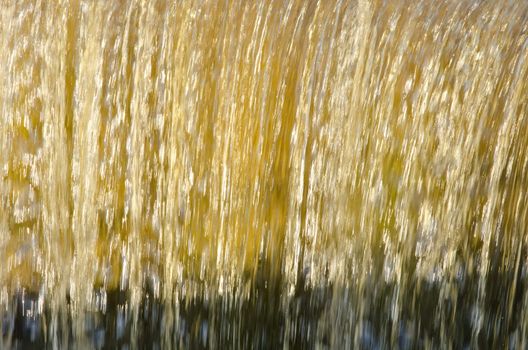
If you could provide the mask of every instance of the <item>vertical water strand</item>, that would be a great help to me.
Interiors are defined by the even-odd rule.
[[[181,63],[181,56],[178,50],[184,50],[186,45],[179,45],[179,41],[184,36],[179,33],[185,29],[183,21],[183,11],[180,11],[176,3],[168,7],[166,31],[163,43],[165,48],[162,59],[167,66],[165,89],[165,106],[167,113],[173,116],[168,121],[162,146],[166,161],[164,165],[165,175],[165,181],[164,188],[166,196],[163,206],[162,220],[163,264],[163,285],[162,300],[172,305],[165,310],[162,321],[166,326],[162,328],[162,345],[178,344],[176,329],[180,329],[179,316],[179,305],[180,295],[178,285],[181,285],[181,264],[176,253],[180,238],[182,234],[182,230],[178,206],[179,200],[179,183],[181,176],[178,155],[181,151],[181,124],[183,119],[178,97],[178,87],[176,78],[182,76]]]
[[[1,32],[0,41],[1,48],[0,55],[2,62],[8,62],[10,56],[9,43],[9,28],[10,22],[7,18],[11,18],[14,11],[14,6],[9,6],[5,0],[2,4],[3,11],[0,14],[1,18],[0,25]],[[0,96],[0,105],[2,116],[7,116],[0,119],[0,131],[3,136],[0,141],[0,146],[4,149],[8,149],[12,137],[9,129],[10,119],[8,116],[10,111],[8,94],[2,93]],[[0,245],[3,262],[7,257],[7,247],[10,236],[8,206],[3,204],[0,208]],[[0,152],[1,179],[0,186],[0,199],[2,203],[8,203],[9,199],[8,173],[9,171],[9,152]],[[2,308],[3,313],[7,307],[8,290],[7,281],[7,269],[0,269],[0,279],[2,286],[2,300],[0,304]],[[0,69],[0,82],[2,86],[6,86],[9,80],[9,70],[3,65]]]
[[[70,185],[71,163],[71,130],[67,128],[73,118],[71,77],[66,76],[71,73],[71,64],[72,36],[75,26],[69,22],[75,20],[76,8],[60,2],[56,4],[44,4],[40,10],[44,20],[43,37],[39,40],[42,46],[43,54],[42,85],[43,95],[48,97],[42,99],[43,129],[42,165],[39,169],[39,177],[42,183],[42,232],[46,260],[42,269],[43,279],[38,300],[39,310],[41,314],[45,311],[45,307],[51,309],[49,328],[44,330],[44,338],[53,342],[59,339],[66,339],[64,346],[68,346],[64,331],[67,321],[64,304],[67,299],[69,277],[73,254],[73,246],[71,226],[71,190]]]
[[[120,294],[125,292],[129,284],[130,259],[128,251],[127,239],[130,231],[130,192],[129,169],[131,160],[129,139],[131,124],[131,102],[134,91],[133,76],[136,54],[134,48],[138,39],[138,8],[136,2],[129,2],[124,10],[120,5],[116,9],[116,14],[121,14],[120,26],[116,30],[117,34],[115,43],[118,60],[117,65],[118,69],[115,79],[115,117],[108,140],[112,139],[115,145],[114,166],[116,170],[114,183],[110,183],[109,193],[113,187],[118,190],[113,201],[117,211],[115,218],[115,231],[114,250],[110,252],[113,256],[111,276],[115,278],[117,274],[118,280],[108,286],[112,288],[118,288]],[[120,312],[129,312],[121,309],[127,305],[119,305]]]
[[[287,223],[284,246],[285,251],[284,272],[284,277],[287,284],[286,291],[290,296],[294,294],[299,274],[301,252],[301,223],[303,219],[301,211],[303,203],[304,177],[305,165],[304,165],[307,137],[308,119],[308,110],[299,111],[300,100],[305,97],[302,93],[300,82],[303,78],[309,79],[310,75],[303,71],[304,66],[300,65],[297,68],[297,73],[296,80],[291,82],[295,87],[296,91],[295,102],[295,106],[292,117],[293,123],[290,138],[288,145],[289,158],[288,162],[289,174],[289,205],[287,211]],[[313,18],[313,14],[315,3],[308,3],[303,6],[297,19],[303,30],[308,30],[310,24]],[[299,41],[295,44],[300,46],[298,56],[301,61],[306,60],[306,48],[307,42],[299,38]],[[301,105],[301,108],[310,108],[305,105]],[[307,89],[311,89],[308,85]]]
[[[216,275],[214,283],[217,295],[227,295],[232,290],[233,284],[231,273],[232,268],[229,248],[233,241],[229,233],[232,229],[234,238],[238,233],[235,226],[236,222],[237,189],[235,186],[238,155],[236,151],[237,131],[236,127],[238,104],[236,97],[236,90],[241,77],[237,68],[241,55],[241,47],[243,43],[239,40],[244,33],[241,27],[241,22],[247,15],[247,7],[240,2],[236,2],[224,10],[227,21],[224,34],[219,38],[222,42],[219,81],[222,83],[218,86],[217,113],[214,123],[214,137],[218,148],[213,153],[212,165],[214,177],[212,188],[212,195],[214,215],[218,221],[217,234],[213,234],[215,250],[214,256],[216,261],[215,267]]]
[[[302,48],[297,44],[301,38],[306,4],[292,3],[277,8],[268,7],[265,19],[261,24],[259,41],[260,45],[257,55],[260,65],[254,68],[253,74],[257,75],[259,67],[267,79],[253,79],[261,85],[259,99],[250,100],[261,123],[257,147],[257,151],[261,156],[261,163],[258,176],[259,181],[255,201],[261,204],[261,218],[265,231],[261,233],[258,260],[254,267],[257,281],[264,279],[270,292],[282,294],[284,261],[286,250],[284,244],[288,219],[288,200],[291,195],[288,191],[290,179],[290,136],[294,122],[298,69],[294,63],[298,61]],[[272,300],[271,303],[281,303],[285,300]],[[274,16],[275,10],[279,15]]]
[[[378,212],[377,203],[370,198],[372,189],[376,186],[370,173],[377,171],[373,163],[377,159],[370,155],[373,149],[370,133],[372,128],[371,124],[375,121],[371,119],[367,97],[370,90],[369,78],[374,60],[374,53],[375,43],[372,39],[375,33],[372,24],[375,9],[368,1],[359,1],[355,11],[359,21],[353,23],[357,25],[357,53],[352,54],[357,61],[354,71],[349,117],[352,122],[352,131],[357,126],[360,131],[357,135],[357,139],[348,143],[346,150],[356,156],[355,168],[353,168],[351,183],[350,203],[344,209],[344,213],[348,209],[356,213],[351,220],[354,224],[354,229],[350,233],[354,242],[360,249],[354,250],[353,269],[357,267],[357,287],[352,283],[352,288],[358,288],[356,294],[358,299],[353,301],[357,315],[352,326],[354,330],[354,346],[361,346],[363,334],[375,338],[369,322],[369,304],[375,304],[375,296],[380,292],[373,288],[374,277],[380,273],[379,262],[373,259],[380,248],[379,239],[375,236],[378,232],[372,230]]]
[[[493,297],[490,291],[488,279],[498,275],[505,276],[500,266],[499,258],[503,253],[502,240],[510,234],[506,229],[508,209],[506,205],[505,184],[510,182],[511,170],[511,151],[517,130],[520,116],[518,105],[524,98],[519,96],[520,87],[517,79],[523,76],[524,53],[512,48],[515,41],[500,41],[501,45],[488,45],[488,57],[497,57],[492,64],[497,70],[494,81],[489,82],[486,88],[492,89],[494,98],[489,104],[490,117],[495,116],[494,125],[492,129],[494,139],[490,143],[490,163],[487,176],[487,194],[482,210],[482,216],[479,229],[483,244],[480,259],[477,299],[473,310],[474,318],[472,340],[475,344],[483,335],[483,323],[490,323],[494,326],[485,330],[485,336],[496,331],[498,322],[503,321],[494,319],[494,315],[489,313],[496,308],[488,306]],[[500,23],[504,14],[514,17],[518,10],[515,5],[509,4],[492,13],[489,20]],[[514,34],[519,28],[511,27],[505,23],[495,36]],[[498,310],[502,310],[502,305],[498,305]],[[509,51],[517,53],[508,55]],[[513,268],[509,263],[507,268]]]
[[[161,28],[157,23],[162,7],[160,2],[147,3],[138,3],[138,40],[135,53],[136,58],[133,70],[133,91],[130,110],[131,116],[130,133],[127,142],[130,162],[127,171],[127,181],[130,188],[130,231],[127,240],[127,260],[130,264],[128,289],[130,293],[130,301],[134,318],[134,331],[137,332],[136,328],[138,313],[137,309],[146,289],[150,292],[147,297],[159,297],[158,245],[159,227],[157,223],[159,216],[157,202],[162,198],[157,198],[157,175],[160,169],[159,160],[160,125],[156,115],[156,108],[158,101],[157,90],[157,75],[159,55],[159,32]]]
[[[166,5],[163,30],[160,41],[162,49],[160,53],[160,98],[162,102],[157,113],[161,114],[163,129],[160,144],[160,172],[158,190],[161,191],[160,195],[161,201],[159,205],[160,245],[161,274],[162,280],[161,284],[160,297],[162,301],[169,305],[164,311],[161,321],[163,325],[160,334],[162,347],[168,347],[179,343],[176,340],[176,331],[180,326],[178,317],[179,311],[179,297],[176,291],[176,282],[174,278],[174,272],[175,264],[172,259],[174,237],[179,234],[179,227],[173,218],[176,218],[174,198],[177,198],[176,194],[177,188],[174,182],[178,177],[172,166],[172,162],[176,156],[172,152],[178,148],[172,143],[179,141],[172,133],[174,122],[181,120],[174,110],[174,79],[173,75],[176,65],[173,59],[175,52],[175,44],[177,28],[176,23],[176,4]],[[163,117],[168,114],[172,115],[172,121]]]
[[[173,325],[164,331],[164,340],[170,344],[185,344],[178,333],[173,331],[185,326],[190,327],[193,323],[179,323],[180,306],[184,309],[195,298],[203,296],[206,301],[214,290],[216,272],[214,255],[216,233],[218,226],[211,208],[213,202],[211,186],[213,179],[211,165],[212,153],[216,146],[212,140],[215,94],[217,81],[216,66],[218,40],[214,39],[222,32],[221,27],[227,24],[214,14],[222,13],[222,4],[193,4],[189,2],[183,2],[172,7],[172,15],[168,17],[172,35],[167,46],[168,52],[166,56],[169,70],[167,80],[167,111],[173,116],[167,128],[166,147],[167,157],[167,195],[165,204],[163,250],[165,258],[164,277],[164,293],[166,298],[174,303],[170,313],[164,313],[164,320],[174,319]]]
[[[93,176],[93,180],[97,182],[97,204],[96,208],[97,242],[94,248],[97,259],[97,268],[93,286],[95,293],[94,308],[106,311],[106,305],[104,301],[107,297],[107,292],[113,292],[120,287],[122,249],[124,237],[128,234],[125,194],[125,182],[128,159],[126,152],[126,138],[128,134],[129,122],[129,114],[126,110],[130,107],[128,92],[131,84],[128,77],[123,76],[128,73],[129,65],[127,48],[127,23],[134,19],[129,19],[131,6],[115,3],[105,9],[108,13],[104,20],[113,24],[105,27],[105,31],[100,38],[101,54],[100,88],[102,96],[98,104],[100,128],[97,132],[97,144],[93,146],[97,152],[97,158],[96,171]]]
[[[332,196],[327,177],[336,170],[327,167],[327,161],[336,155],[329,150],[331,142],[328,131],[332,110],[329,106],[331,86],[335,78],[335,71],[336,39],[342,24],[343,9],[346,5],[341,1],[337,1],[324,8],[321,14],[322,18],[329,18],[330,22],[318,29],[317,49],[313,70],[319,73],[315,85],[316,94],[313,99],[313,114],[318,117],[312,118],[312,126],[314,130],[313,143],[311,150],[313,161],[309,174],[310,189],[307,199],[306,240],[305,244],[306,248],[303,270],[306,275],[302,277],[306,284],[305,288],[315,288],[326,283],[331,262],[327,260],[331,255],[327,255],[328,249],[328,241],[334,233],[325,225],[328,220],[328,212],[324,211],[326,200]]]
[[[0,347],[8,347],[11,343],[14,324],[12,315],[11,296],[11,289],[9,285],[9,269],[5,267],[0,268],[0,318],[8,321],[2,321],[1,326],[6,328],[10,334],[6,337],[0,337]],[[0,56],[1,62],[9,62],[11,53],[9,40],[9,36],[11,23],[8,19],[13,17],[15,6],[5,1],[1,1],[3,11],[0,12]],[[7,117],[11,111],[9,94],[5,92],[0,94],[0,110],[2,117],[0,120],[0,134],[3,135],[0,139],[0,146],[2,150],[8,150],[13,138],[12,131],[10,130],[11,118]],[[8,249],[11,238],[10,225],[10,205],[0,205],[0,258],[7,267],[8,258],[11,254]],[[9,177],[9,169],[10,159],[8,152],[0,152],[0,203],[10,203],[11,187]],[[9,70],[5,64],[0,67],[0,85],[7,86],[9,79]]]
[[[85,332],[85,311],[94,311],[94,288],[100,264],[97,254],[97,244],[100,231],[99,219],[100,215],[100,176],[101,166],[100,162],[101,150],[100,140],[105,113],[102,107],[104,103],[104,74],[106,33],[104,23],[109,20],[107,3],[80,2],[80,27],[78,45],[79,54],[78,59],[77,83],[75,87],[74,99],[75,103],[73,128],[74,132],[72,168],[72,193],[74,206],[72,216],[72,230],[75,247],[70,280],[70,295],[74,337],[81,344],[89,345]]]
[[[510,327],[524,317],[523,312],[526,302],[521,303],[518,299],[522,286],[522,280],[526,273],[526,267],[522,268],[523,249],[526,245],[527,236],[519,233],[524,231],[527,224],[528,210],[522,203],[526,200],[527,192],[527,169],[528,165],[527,152],[528,148],[527,139],[523,134],[528,125],[528,97],[527,86],[521,82],[528,80],[528,37],[525,32],[525,36],[519,36],[514,45],[514,50],[521,50],[520,54],[510,67],[510,71],[514,79],[511,101],[512,105],[508,106],[508,111],[516,117],[512,138],[516,141],[510,147],[506,176],[506,180],[511,186],[505,189],[505,198],[503,202],[505,207],[504,224],[505,235],[499,245],[502,249],[502,255],[499,263],[500,269],[509,281],[508,289],[505,293],[505,302],[502,306],[506,315],[503,322]],[[523,342],[527,331],[521,327],[511,334],[511,346],[524,346]],[[493,336],[501,336],[501,324],[498,324]],[[517,8],[513,8],[514,13],[520,13]],[[516,33],[517,28],[511,28],[512,33]]]
[[[319,324],[317,342],[323,345],[325,341],[333,346],[351,347],[353,343],[349,329],[359,323],[352,301],[346,303],[347,296],[341,294],[339,284],[351,289],[358,280],[360,269],[359,260],[363,241],[358,239],[359,233],[357,229],[359,222],[358,211],[361,201],[355,185],[360,177],[361,153],[357,151],[361,141],[361,131],[365,121],[364,114],[356,111],[361,108],[359,95],[354,93],[354,82],[360,80],[362,67],[358,63],[358,57],[365,54],[366,47],[367,25],[366,13],[361,11],[366,3],[345,4],[343,10],[342,25],[339,31],[334,55],[335,73],[328,102],[331,112],[325,129],[333,140],[328,144],[323,181],[324,205],[321,209],[323,227],[327,230],[326,243],[329,254],[327,258],[328,282],[336,285],[332,292],[321,317],[324,321]]]
[[[326,260],[332,255],[326,255],[327,241],[334,232],[327,231],[324,207],[331,193],[325,192],[325,177],[335,170],[327,167],[326,159],[330,163],[332,155],[327,148],[326,130],[329,122],[328,105],[329,95],[327,87],[331,84],[334,68],[335,38],[341,23],[343,4],[339,1],[315,5],[308,25],[308,35],[305,39],[303,65],[299,69],[297,107],[296,116],[291,146],[293,155],[291,161],[293,166],[290,183],[303,187],[291,197],[296,198],[298,207],[288,214],[299,220],[295,223],[297,231],[295,235],[288,233],[287,240],[294,238],[294,242],[284,243],[287,254],[286,267],[292,270],[286,272],[289,294],[286,305],[290,304],[286,319],[286,338],[294,344],[309,344],[315,341],[317,327],[313,319],[319,317],[318,312],[322,296],[319,292],[328,281],[329,268],[331,261]],[[306,306],[302,300],[311,290],[315,291],[313,297]],[[298,336],[305,328],[309,337]],[[321,18],[332,19],[326,21]]]
[[[39,38],[46,33],[42,28],[44,24],[41,15],[42,3],[22,2],[12,6],[10,25],[4,33],[7,37],[6,49],[9,53],[6,61],[9,66],[2,75],[7,88],[3,95],[2,107],[3,117],[3,135],[8,143],[5,150],[7,158],[3,164],[2,188],[9,193],[3,200],[2,205],[7,215],[7,229],[3,234],[3,263],[7,268],[8,275],[3,286],[7,287],[9,294],[24,291],[38,292],[43,278],[41,274],[46,266],[43,254],[43,237],[41,233],[42,221],[42,181],[39,170],[42,165],[43,122],[42,103],[42,71],[43,59],[42,44],[38,41],[30,38]]]
[[[5,257],[11,268],[19,267],[22,271],[22,258],[25,250],[22,245],[18,245],[17,241],[31,242],[31,228],[35,228],[36,208],[33,204],[36,194],[31,181],[31,171],[38,145],[35,145],[37,133],[32,124],[38,121],[35,108],[36,94],[32,81],[28,82],[26,76],[33,76],[36,64],[27,58],[30,50],[36,51],[34,46],[29,43],[28,39],[15,42],[14,35],[9,35],[8,48],[11,54],[8,60],[13,63],[12,68],[6,75],[6,84],[12,87],[5,96],[4,105],[6,134],[9,139],[9,158],[4,167],[4,172],[7,172],[7,179],[3,184],[8,187],[9,197],[6,202],[5,209],[9,211],[9,231],[7,232],[12,248]],[[27,37],[31,31],[30,18],[26,20],[21,16],[16,23],[11,24],[11,33],[19,34],[21,38]],[[28,274],[20,273],[18,277],[26,280],[14,280],[15,288],[29,283]],[[33,92],[33,100],[25,101],[25,97]],[[26,9],[29,18],[33,13],[33,8]],[[33,121],[30,117],[28,110],[33,112]],[[20,140],[16,146],[14,140]]]
[[[14,22],[10,21],[9,37],[6,49],[12,54],[6,60],[11,63],[5,82],[8,89],[3,102],[3,116],[9,126],[5,130],[9,153],[7,161],[4,165],[5,176],[2,183],[10,187],[10,198],[3,198],[2,206],[9,211],[8,231],[2,233],[9,241],[3,247],[2,259],[10,271],[15,273],[5,284],[4,297],[12,302],[12,312],[21,309],[28,319],[29,337],[35,341],[37,335],[37,317],[44,311],[44,297],[47,292],[45,287],[53,287],[56,276],[54,266],[49,259],[56,247],[56,241],[49,235],[49,231],[57,228],[54,223],[61,220],[53,215],[47,200],[54,188],[49,183],[51,169],[47,168],[51,151],[50,144],[45,140],[61,117],[60,107],[61,95],[55,95],[56,99],[47,99],[43,96],[56,91],[54,82],[49,79],[49,74],[57,74],[60,69],[53,63],[60,62],[60,48],[52,50],[53,43],[45,39],[54,30],[47,26],[46,18],[43,14],[49,9],[43,2],[20,2],[13,7]],[[44,116],[55,111],[56,120],[47,120]],[[49,51],[53,51],[55,61],[51,62],[46,59],[52,57]],[[51,16],[56,15],[51,8]],[[10,338],[6,346],[10,346]]]

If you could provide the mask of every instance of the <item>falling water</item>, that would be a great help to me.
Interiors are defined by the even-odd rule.
[[[527,1],[465,0],[406,0],[152,1],[92,1],[0,0],[0,348],[40,347],[59,348],[396,348],[528,347],[528,5]]]

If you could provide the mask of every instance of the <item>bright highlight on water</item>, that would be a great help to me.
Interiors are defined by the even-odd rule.
[[[0,0],[0,348],[286,348],[344,349],[349,348],[527,348],[528,342],[528,5],[527,1],[465,0],[308,0],[94,1]]]

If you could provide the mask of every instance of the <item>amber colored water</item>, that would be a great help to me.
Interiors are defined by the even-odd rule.
[[[528,327],[528,1],[466,0],[306,0],[94,1],[0,0],[0,348],[401,348],[527,348]]]

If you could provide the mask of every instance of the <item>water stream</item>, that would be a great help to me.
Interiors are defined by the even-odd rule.
[[[0,0],[0,348],[151,348],[402,348],[528,348],[528,2],[520,0],[280,0],[276,1],[252,0],[115,0]]]

